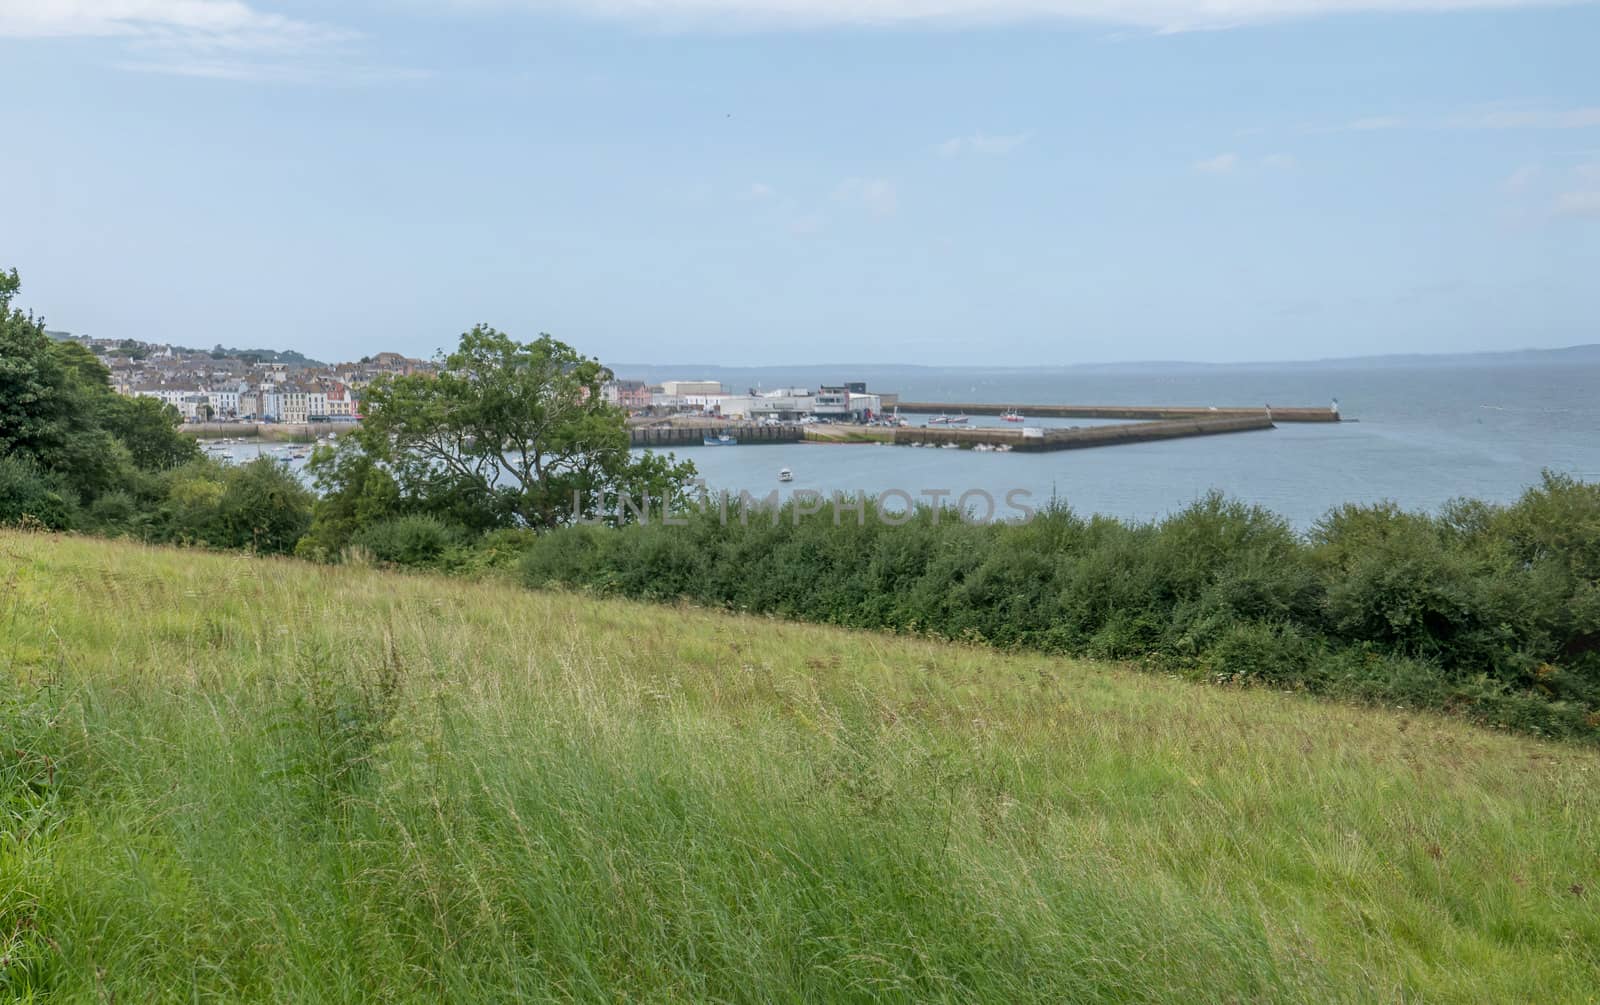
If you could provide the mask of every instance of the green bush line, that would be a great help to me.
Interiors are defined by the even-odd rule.
[[[521,562],[521,578],[532,587],[558,585],[657,601],[685,598],[701,604],[850,627],[891,630],[1021,649],[1122,660],[1220,682],[1261,684],[1375,703],[1448,711],[1486,724],[1546,736],[1600,740],[1600,487],[1549,473],[1512,506],[1458,500],[1437,515],[1403,512],[1392,504],[1346,505],[1331,511],[1305,535],[1266,510],[1213,494],[1155,523],[1130,523],[1053,506],[1028,523],[971,524],[949,510],[922,509],[904,525],[891,526],[869,507],[863,515],[798,514],[793,507],[689,514],[684,526],[571,527],[538,536]]]

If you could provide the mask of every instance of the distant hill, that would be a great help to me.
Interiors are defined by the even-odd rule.
[[[207,353],[217,358],[238,358],[253,362],[274,363],[281,363],[294,367],[317,367],[326,366],[324,362],[307,356],[295,350],[278,350],[259,348],[224,348],[219,344],[209,350],[174,347],[178,351]]]
[[[618,363],[610,366],[621,377],[657,382],[664,379],[715,379],[735,388],[762,380],[770,385],[776,372],[785,380],[803,384],[829,383],[854,379],[883,380],[905,375],[958,371],[996,374],[1054,372],[1141,372],[1148,373],[1267,369],[1370,369],[1427,366],[1502,366],[1600,363],[1600,343],[1548,349],[1529,349],[1467,353],[1370,355],[1295,361],[1207,362],[1177,360],[1134,361],[1027,366],[935,366],[882,363],[847,363],[756,366],[727,366],[700,364]]]
[[[295,350],[281,350],[262,348],[226,348],[219,343],[210,350],[177,345],[172,346],[174,352],[189,354],[206,354],[216,358],[239,358],[249,362],[282,363],[294,368],[327,366],[324,362],[307,356]],[[59,341],[73,340],[84,337],[68,331],[46,329],[46,336]],[[135,340],[126,340],[123,345],[137,345],[149,350],[158,350],[165,347],[165,343],[148,343]]]

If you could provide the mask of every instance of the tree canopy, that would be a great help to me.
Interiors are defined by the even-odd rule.
[[[550,528],[580,519],[617,518],[619,495],[648,500],[653,513],[680,497],[695,472],[690,464],[656,454],[631,454],[625,412],[603,400],[602,386],[613,374],[598,361],[545,333],[525,344],[482,324],[463,334],[456,350],[440,358],[440,373],[381,377],[365,390],[363,427],[335,452],[324,452],[313,464],[323,496],[314,535],[327,547],[341,547],[346,537],[338,529],[357,525],[357,512],[426,513],[479,530],[501,527]]]
[[[17,499],[0,501],[5,509],[17,509],[26,482],[28,498],[41,498],[42,485],[60,501],[59,513],[90,504],[107,493],[135,490],[142,476],[179,466],[199,456],[197,444],[178,433],[179,413],[158,401],[122,398],[112,390],[108,369],[94,354],[77,342],[50,339],[43,320],[12,306],[22,284],[16,269],[0,274],[0,454],[17,467],[6,482]],[[20,467],[26,467],[33,474],[24,479]]]

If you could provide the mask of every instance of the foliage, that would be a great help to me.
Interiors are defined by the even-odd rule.
[[[17,272],[0,274],[0,455],[25,460],[50,479],[69,510],[92,503],[106,493],[125,491],[143,481],[143,475],[176,467],[199,455],[197,446],[177,432],[178,413],[156,401],[122,398],[110,387],[109,372],[96,356],[77,342],[53,340],[45,334],[44,321],[11,306],[21,286]],[[15,509],[21,502],[0,498],[0,509]]]
[[[311,523],[313,496],[283,463],[264,456],[244,465],[226,467],[208,460],[193,463],[170,473],[159,529],[150,534],[154,539],[175,541],[217,548],[247,549],[264,554],[290,554]]]
[[[391,474],[411,508],[479,529],[501,526],[550,527],[602,513],[606,499],[624,491],[646,494],[658,501],[681,494],[693,472],[692,466],[652,456],[636,459],[630,453],[624,412],[604,401],[600,387],[611,375],[602,365],[546,334],[525,345],[483,325],[463,334],[458,348],[443,359],[439,375],[382,376],[366,390],[365,419],[356,444]]]
[[[56,475],[41,472],[31,459],[22,454],[0,456],[0,526],[38,526],[53,530],[67,529],[76,522],[73,494]]]
[[[374,523],[364,527],[355,535],[352,543],[364,549],[380,562],[413,567],[433,566],[439,563],[449,550],[464,544],[465,534],[459,529],[445,524],[433,517],[424,515],[412,515]]]

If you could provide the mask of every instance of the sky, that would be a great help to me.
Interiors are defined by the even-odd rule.
[[[607,362],[769,365],[836,362],[1022,366],[1141,360],[1246,361],[1563,346],[1600,340],[1600,4],[1470,0],[372,0],[319,4],[248,0],[0,0],[0,99],[7,138],[0,159],[0,266],[21,270],[24,303],[58,330],[181,344],[292,348],[329,361],[389,350],[429,356],[480,321],[527,340],[546,331]]]

